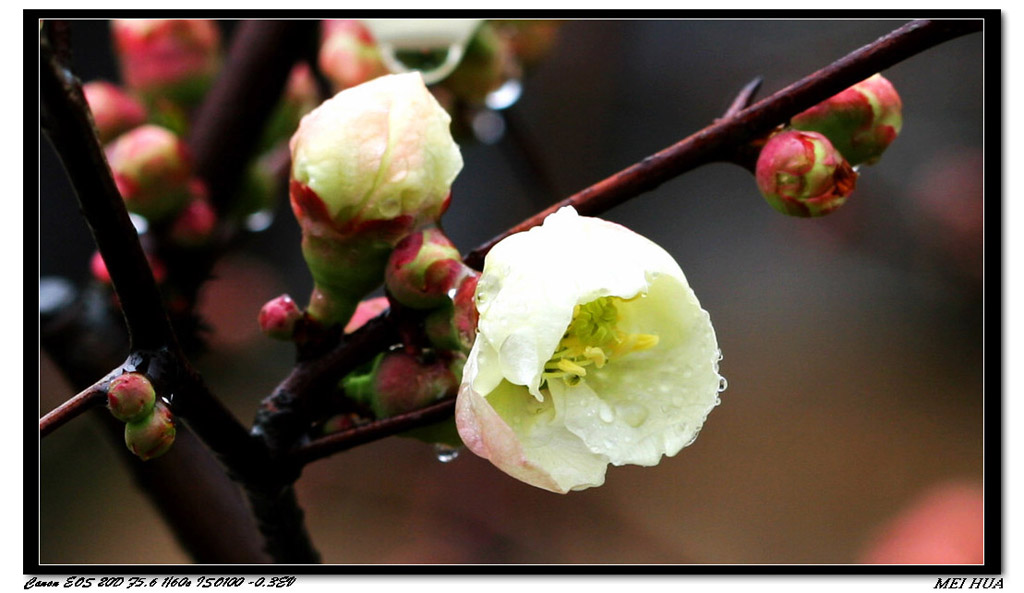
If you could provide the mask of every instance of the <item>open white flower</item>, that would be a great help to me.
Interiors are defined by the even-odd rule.
[[[456,406],[457,429],[468,448],[519,480],[559,493],[602,485],[608,463],[653,466],[665,455],[673,456],[695,439],[708,413],[717,404],[721,378],[718,373],[719,350],[708,313],[702,309],[674,258],[653,242],[619,225],[599,219],[580,216],[569,206],[548,217],[542,226],[508,237],[489,251],[476,293],[479,320],[477,337],[466,364]]]

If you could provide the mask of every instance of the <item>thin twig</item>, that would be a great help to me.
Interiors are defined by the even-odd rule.
[[[553,205],[500,234],[467,255],[465,260],[468,265],[480,270],[484,257],[493,245],[510,235],[527,230],[542,223],[545,218],[564,206],[574,206],[582,216],[599,214],[636,196],[654,189],[669,180],[699,166],[720,160],[732,161],[732,149],[755,140],[793,116],[864,79],[929,48],[962,35],[982,30],[982,20],[970,21],[914,21],[762,100],[728,119],[721,120],[669,147]]]
[[[40,438],[45,437],[61,426],[103,402],[105,398],[107,384],[111,380],[113,373],[111,373],[69,399],[42,417],[39,422]]]
[[[720,120],[732,118],[749,106],[763,82],[763,77],[759,76],[749,82],[744,86],[734,99]]]

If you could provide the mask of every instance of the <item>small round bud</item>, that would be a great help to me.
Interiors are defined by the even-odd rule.
[[[155,389],[147,377],[139,373],[130,372],[122,375],[111,381],[107,391],[107,399],[108,407],[114,417],[123,422],[131,422],[140,420],[149,415],[153,409],[156,399]]]
[[[102,144],[106,144],[121,134],[145,123],[147,119],[146,107],[115,85],[105,81],[93,81],[83,85],[83,92],[93,117],[99,139]]]
[[[480,274],[470,269],[468,274],[462,278],[451,302],[431,312],[424,321],[424,330],[432,345],[439,349],[452,351],[469,352],[476,337],[476,332],[479,316],[475,302],[474,295]]]
[[[413,233],[398,243],[388,261],[385,278],[385,283],[391,297],[407,307],[418,309],[430,309],[444,304],[449,298],[448,294],[466,267],[462,262],[459,252],[439,228],[431,227]]]
[[[289,295],[282,295],[265,303],[258,314],[258,321],[261,331],[269,337],[284,340],[290,340],[294,334],[296,325],[303,315],[301,311]]]
[[[191,196],[188,184],[190,176],[190,165],[185,144],[173,133],[165,128],[153,125],[144,125],[122,135],[106,148],[106,153],[115,181],[129,211],[136,213],[154,222],[164,219],[181,209]]]
[[[874,75],[792,118],[791,123],[793,127],[800,130],[817,132],[826,136],[851,165],[875,163],[884,151],[898,135],[902,126],[902,105],[900,97],[891,83],[879,74]]]
[[[771,206],[780,212],[794,216],[809,217],[824,215],[840,207],[855,188],[856,174],[849,165],[825,137],[818,133],[790,130],[778,134],[770,138],[762,149],[757,163],[755,176],[760,191]]]
[[[323,35],[318,57],[319,68],[329,80],[336,91],[353,87],[388,73],[387,69],[382,62],[380,52],[371,34],[362,24],[355,20],[324,20],[322,24]]]
[[[460,379],[452,371],[449,363],[439,357],[427,363],[415,356],[403,351],[395,351],[380,354],[375,360],[369,372],[364,374],[352,373],[341,382],[346,395],[369,406],[378,418],[384,418],[422,408],[446,396],[456,394]]]
[[[217,24],[210,20],[162,20],[132,19],[112,21],[111,25],[114,44],[125,84],[151,101],[161,97],[179,104],[187,109],[196,105],[209,87],[220,66],[220,34]]]
[[[136,421],[127,423],[125,427],[125,442],[130,451],[144,461],[159,457],[168,451],[175,439],[176,431],[174,420],[169,408],[161,402],[157,402],[150,414]]]
[[[198,179],[192,179],[189,183],[190,192],[193,198],[177,216],[170,230],[170,239],[177,245],[188,247],[196,247],[205,244],[212,235],[216,227],[217,217],[215,210],[206,198],[207,192],[202,181]]]

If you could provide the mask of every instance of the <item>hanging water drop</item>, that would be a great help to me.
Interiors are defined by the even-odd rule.
[[[454,460],[458,457],[462,447],[453,447],[449,445],[439,443],[435,443],[433,447],[436,458],[442,463],[448,463]]]
[[[267,229],[272,223],[274,219],[274,214],[273,210],[267,209],[253,213],[246,217],[245,222],[246,229],[251,232],[260,232]]]
[[[718,390],[719,393],[724,392],[728,387],[728,383],[727,379],[723,376],[720,376],[720,378]]]

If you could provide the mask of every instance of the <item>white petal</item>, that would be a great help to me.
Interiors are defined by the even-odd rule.
[[[464,371],[467,380],[462,383],[456,406],[456,424],[461,438],[468,448],[476,454],[489,460],[498,468],[519,480],[544,489],[560,493],[602,485],[609,458],[591,452],[555,418],[554,408],[551,402],[539,402],[524,388],[504,381],[485,398],[472,388],[472,379],[476,371],[474,359],[470,357]]]

